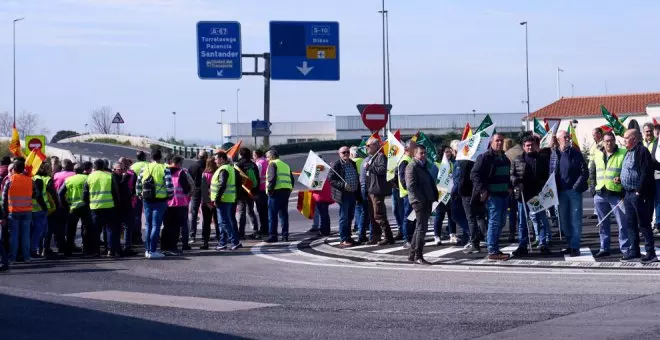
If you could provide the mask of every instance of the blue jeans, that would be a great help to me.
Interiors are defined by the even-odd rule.
[[[290,190],[276,190],[268,197],[268,206],[269,212],[268,216],[269,224],[269,231],[270,237],[278,237],[278,216],[279,218],[279,222],[282,226],[282,231],[281,233],[282,237],[288,237],[289,231],[288,201],[290,194]]]
[[[550,235],[549,223],[546,212],[545,210],[534,214],[530,214],[534,230],[538,232],[536,236],[540,246],[548,246]],[[518,227],[519,247],[524,248],[528,246],[529,240],[529,231],[527,221],[527,217],[525,213],[527,210],[523,202],[517,202],[518,220]]]
[[[654,203],[655,213],[655,228],[656,228],[660,229],[660,179],[656,180],[655,181],[655,199]]]
[[[145,249],[150,252],[156,252],[160,236],[160,232],[167,206],[166,200],[161,202],[144,202],[144,212],[146,228],[145,243]]]
[[[450,205],[449,207],[442,203],[436,205],[433,228],[435,237],[440,237],[442,233],[442,224],[446,214],[448,223],[447,230],[447,235],[456,234],[456,223],[452,217],[453,213]]]
[[[313,220],[312,229],[319,229],[321,224],[320,219],[320,217],[319,204],[323,204],[324,203],[319,203],[317,202],[315,206]]]
[[[95,230],[105,230],[107,237],[107,247],[112,253],[117,254],[121,252],[120,241],[120,230],[119,225],[117,222],[117,211],[113,208],[109,208],[105,209],[92,209],[91,212],[92,222],[95,226]]]
[[[651,219],[649,218],[654,202],[651,200],[637,195],[633,192],[626,192],[624,202],[627,218],[628,234],[631,246],[630,251],[631,255],[640,255],[640,241],[639,234],[641,232],[645,240],[645,248],[647,255],[651,255],[655,254],[654,237],[650,223]]]
[[[356,210],[356,214],[355,219],[358,226],[358,234],[360,238],[366,238],[367,230],[371,234],[372,229],[370,215],[370,200],[366,192],[362,191],[362,203],[357,203]]]
[[[618,204],[623,200],[623,198],[610,195],[606,195],[596,194],[594,197],[594,204],[598,220],[601,221],[599,233],[600,237],[600,250],[605,251],[609,251],[611,242],[611,218],[609,215],[604,221],[603,219],[611,210],[617,207],[610,215],[614,215],[619,227],[619,241],[620,249],[623,254],[627,254],[629,252],[631,244],[628,235],[628,229],[627,225],[628,221],[627,216],[627,211],[624,209],[625,203]]]
[[[392,207],[394,216],[396,221],[399,228],[399,233],[402,233],[403,227],[403,221],[406,217],[403,217],[404,213],[403,198],[400,197],[400,192],[398,188],[392,188]],[[367,199],[368,201],[368,196]]]
[[[351,227],[354,216],[356,201],[354,194],[350,193],[342,193],[342,201],[340,205],[339,226],[340,242],[348,241],[351,237]]]
[[[43,211],[37,212],[32,212],[32,222],[33,228],[32,233],[31,248],[30,246],[32,252],[36,252],[43,249],[43,242],[48,226],[47,212]]]
[[[450,200],[451,219],[457,225],[461,228],[462,236],[464,242],[468,242],[470,237],[469,234],[469,226],[466,214],[463,205],[461,198],[458,195]]]
[[[583,211],[582,194],[572,189],[559,192],[559,215],[560,227],[567,241],[567,247],[578,251],[580,248],[582,229],[582,217]]]
[[[400,229],[403,236],[404,242],[410,242],[412,239],[412,235],[414,232],[416,224],[414,221],[409,221],[408,216],[413,212],[413,208],[409,201],[409,197],[405,196],[403,199],[403,218],[402,225],[400,225]]]
[[[329,236],[330,232],[330,218],[328,208],[329,210],[329,203],[317,202],[315,210],[315,218],[319,220],[318,224],[319,232],[324,236]]]
[[[233,246],[240,244],[237,233],[234,229],[231,215],[233,210],[233,203],[220,203],[216,208],[219,223],[221,227],[221,234],[219,242],[219,246],[223,246],[227,244],[227,237]]]
[[[499,239],[505,222],[508,203],[508,197],[489,196],[487,200],[488,220],[487,241],[489,254],[496,254],[500,251],[499,246]]]
[[[11,248],[10,252],[9,261],[16,261],[19,248],[20,247],[24,259],[29,260],[30,258],[30,227],[32,222],[33,214],[32,212],[26,212],[24,213],[9,213],[8,217],[9,229],[11,234],[10,247]],[[20,245],[18,244],[20,239]]]

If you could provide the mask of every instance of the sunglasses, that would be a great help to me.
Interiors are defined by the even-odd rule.
[[[348,154],[351,152],[349,151],[341,151],[340,154]]]

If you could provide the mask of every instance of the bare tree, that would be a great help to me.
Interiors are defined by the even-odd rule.
[[[3,136],[11,136],[12,128],[13,124],[13,120],[9,112],[5,110],[5,112],[0,113],[0,135]]]
[[[39,118],[38,114],[37,114],[23,110],[16,118],[16,126],[22,139],[26,137],[25,136],[34,134],[33,132],[39,131]]]
[[[112,110],[111,106],[102,106],[91,111],[91,131],[98,133],[105,134],[109,134],[111,131],[113,117]]]

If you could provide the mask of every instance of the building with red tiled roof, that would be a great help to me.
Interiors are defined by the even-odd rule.
[[[630,116],[624,123],[627,128],[629,123],[634,120],[641,126],[647,122],[651,122],[654,116],[657,120],[660,116],[660,91],[652,93],[624,94],[599,96],[562,98],[530,114],[531,118],[555,120],[561,119],[560,129],[566,129],[569,120],[576,121],[576,128],[578,140],[582,147],[590,145],[593,141],[591,135],[593,129],[607,124],[601,113],[600,106],[604,105],[610,112],[616,114],[619,118]]]

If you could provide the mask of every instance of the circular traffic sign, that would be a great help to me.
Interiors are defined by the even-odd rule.
[[[42,149],[43,145],[41,140],[37,138],[32,138],[27,142],[28,148],[30,151],[36,149]]]
[[[372,131],[379,130],[385,127],[387,123],[389,114],[387,108],[382,104],[371,104],[367,105],[361,113],[362,120],[366,127]]]

